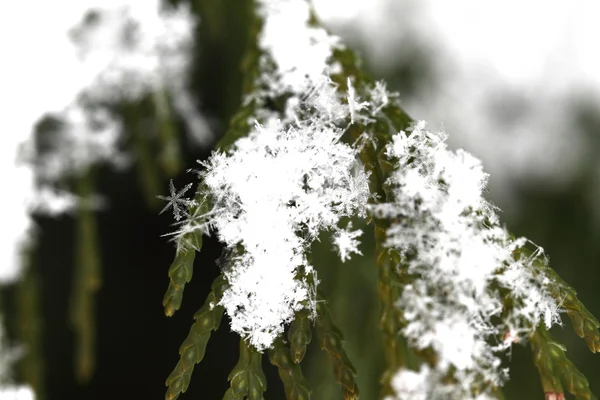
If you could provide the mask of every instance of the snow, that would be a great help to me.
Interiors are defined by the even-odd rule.
[[[442,376],[453,368],[457,381],[456,385],[442,385],[437,390],[452,398],[469,398],[472,386],[481,381],[500,386],[507,378],[506,370],[501,367],[500,354],[509,348],[511,342],[500,342],[501,338],[509,331],[518,340],[541,322],[548,327],[559,322],[559,306],[546,292],[547,279],[536,278],[532,265],[534,260],[547,263],[540,249],[528,260],[516,260],[512,253],[527,243],[526,239],[513,239],[499,223],[494,206],[484,199],[483,194],[488,178],[479,160],[463,150],[451,151],[447,149],[445,132],[430,132],[422,120],[406,131],[398,132],[387,147],[387,156],[397,167],[388,182],[394,193],[394,201],[369,207],[376,217],[395,218],[387,233],[386,245],[397,250],[405,261],[408,273],[417,276],[414,282],[406,285],[398,302],[407,322],[403,332],[413,346],[420,349],[432,348],[438,356],[436,371]],[[515,305],[511,310],[503,309],[504,297],[495,286],[509,289]],[[501,324],[492,324],[493,317],[500,317],[504,311]]]
[[[307,120],[294,127],[277,124],[266,126],[257,125],[248,137],[238,140],[230,154],[215,152],[205,164],[200,175],[210,194],[214,206],[207,216],[207,224],[230,249],[243,245],[243,253],[236,256],[231,267],[224,271],[230,285],[221,301],[231,319],[231,329],[248,339],[259,351],[268,348],[283,331],[284,325],[293,319],[294,312],[304,308],[315,309],[314,289],[307,282],[307,278],[298,279],[296,275],[315,275],[306,257],[310,244],[322,230],[335,229],[341,217],[364,213],[366,202],[369,196],[366,174],[357,162],[354,149],[339,141],[341,130],[331,127],[325,128]],[[350,245],[343,251],[351,251]]]
[[[362,230],[351,230],[353,224],[349,223],[346,229],[340,229],[335,232],[333,239],[333,245],[335,249],[337,249],[339,255],[342,262],[351,259],[350,255],[353,253],[360,255],[363,253],[357,248],[360,243],[356,238],[362,235]]]

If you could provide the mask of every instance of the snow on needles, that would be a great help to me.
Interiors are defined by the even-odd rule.
[[[307,307],[314,308],[314,288],[298,276],[315,274],[304,253],[321,230],[335,229],[340,218],[364,212],[369,194],[366,175],[357,161],[354,149],[338,141],[342,131],[332,128],[323,128],[310,121],[291,128],[280,125],[258,126],[247,138],[239,139],[230,155],[217,152],[205,163],[201,176],[210,193],[214,207],[209,214],[208,225],[217,232],[218,238],[232,248],[241,243],[244,252],[234,257],[232,265],[224,271],[230,286],[225,292],[221,302],[231,319],[231,328],[247,339],[255,347],[260,350],[270,347],[274,339],[283,332],[283,325],[293,319],[294,312]]]
[[[500,386],[508,375],[497,355],[512,344],[501,340],[504,334],[522,335],[543,321],[547,327],[559,321],[558,306],[544,291],[544,278],[536,278],[532,266],[533,259],[522,260],[514,256],[514,252],[526,244],[526,239],[513,239],[499,224],[494,207],[483,198],[482,192],[488,180],[480,161],[464,151],[451,152],[446,147],[446,134],[429,132],[422,121],[412,128],[395,135],[387,148],[387,156],[396,162],[396,169],[388,182],[394,193],[394,201],[373,206],[372,210],[378,218],[395,218],[388,232],[386,245],[399,251],[410,274],[418,277],[406,286],[398,302],[407,322],[403,332],[414,347],[421,349],[432,347],[439,357],[437,364],[438,385],[434,391],[430,385],[427,398],[462,399],[470,398],[472,389],[479,386],[484,394],[488,385]],[[504,298],[501,289],[508,289],[515,305],[502,316]],[[441,380],[453,368],[457,384],[442,384]],[[403,379],[410,376],[404,371],[400,371],[394,386],[404,387]],[[501,326],[491,324],[492,317],[502,317]],[[399,399],[422,398],[398,392]],[[544,263],[540,250],[533,255]]]

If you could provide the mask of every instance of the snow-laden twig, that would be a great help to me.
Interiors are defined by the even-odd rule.
[[[234,150],[229,155],[217,152],[205,163],[200,175],[211,197],[213,208],[205,222],[228,247],[243,246],[243,252],[236,255],[232,266],[224,271],[230,286],[225,292],[221,301],[231,319],[231,328],[249,340],[252,345],[261,350],[269,347],[275,338],[282,333],[284,324],[291,321],[295,312],[306,307],[314,308],[314,288],[298,276],[315,274],[304,253],[322,230],[335,229],[341,217],[363,214],[368,197],[367,176],[358,163],[353,148],[339,141],[341,133],[340,129],[320,127],[309,121],[291,128],[277,124],[270,126],[258,126],[249,136],[236,142]]]
[[[513,253],[528,243],[525,239],[513,239],[499,224],[495,209],[481,194],[488,180],[479,160],[461,150],[454,152],[447,150],[445,133],[435,133],[427,130],[424,122],[419,122],[410,130],[397,133],[387,148],[387,155],[397,166],[388,183],[394,193],[394,201],[373,206],[372,210],[378,218],[389,218],[395,221],[388,230],[386,245],[399,250],[408,273],[418,277],[406,286],[398,302],[407,322],[402,332],[417,349],[433,348],[438,357],[435,373],[438,378],[438,388],[427,387],[430,394],[426,398],[467,398],[474,387],[488,388],[501,385],[507,377],[507,371],[501,367],[500,353],[528,334],[541,322],[548,327],[559,321],[559,305],[547,294],[544,277],[532,269],[532,260],[516,258]],[[401,370],[392,385],[404,388],[404,379],[410,374]],[[452,370],[457,384],[441,384],[441,379]],[[508,311],[505,306],[506,295],[514,304]],[[403,389],[398,392],[399,399],[414,398],[401,393]],[[543,260],[543,252],[539,251],[532,257]],[[502,321],[499,325],[492,322],[495,317]],[[507,333],[512,340],[502,341]]]

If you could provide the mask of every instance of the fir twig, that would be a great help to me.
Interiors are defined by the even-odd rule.
[[[574,330],[579,337],[584,339],[590,351],[594,353],[600,351],[600,332],[599,334],[600,323],[578,298],[575,289],[566,283],[553,269],[546,267],[545,270],[546,275],[550,278],[553,283],[548,289],[550,294],[567,312],[572,324]]]
[[[307,346],[312,341],[312,331],[311,322],[309,318],[310,314],[308,310],[304,309],[297,313],[294,320],[291,324],[288,334],[288,338],[290,345],[290,354],[294,363],[299,364],[303,359],[306,353]]]
[[[326,301],[320,295],[317,305],[317,316],[316,321],[317,335],[321,349],[325,350],[328,354],[333,368],[334,375],[336,382],[341,384],[344,396],[344,400],[357,400],[359,397],[359,391],[355,380],[356,370],[349,359],[343,346],[343,337],[341,332],[334,324],[329,310],[326,305]]]
[[[291,351],[283,342],[284,341],[280,338],[275,341],[273,346],[268,352],[270,362],[278,368],[279,375],[284,387],[287,400],[309,400],[311,397],[311,392],[308,383],[302,373],[300,366],[294,363],[290,355]]]
[[[163,304],[166,316],[171,316],[180,308],[185,284],[191,282],[193,271],[193,267],[195,256],[195,252],[200,250],[202,246],[202,233],[194,231],[186,234],[182,240],[178,241],[176,255],[174,260],[169,269],[168,273],[170,280],[168,288],[163,299]]]
[[[165,400],[175,400],[179,395],[187,390],[195,364],[198,364],[203,358],[205,354],[205,350],[212,331],[216,331],[219,327],[224,309],[221,305],[217,305],[221,298],[227,282],[222,274],[212,283],[212,289],[207,298],[203,306],[194,314],[194,322],[187,337],[179,349],[180,359],[175,368],[166,380],[166,384],[168,387]]]
[[[529,249],[524,247],[515,252],[515,257],[527,257],[533,259],[534,264],[540,271],[551,283],[547,285],[548,292],[555,300],[567,313],[571,321],[574,330],[579,337],[584,339],[591,352],[595,353],[600,351],[600,323],[597,319],[578,298],[576,290],[566,282],[551,268],[539,259],[533,258],[532,253]]]
[[[230,387],[224,395],[223,400],[263,400],[263,394],[267,387],[266,378],[261,366],[262,354],[250,346],[246,344],[244,340],[240,338],[240,357],[239,361],[229,375]]]
[[[566,350],[565,346],[557,342],[543,326],[539,326],[529,340],[532,348],[533,360],[539,372],[543,389],[548,400],[553,394],[555,399],[564,398],[564,388],[578,400],[596,400],[596,398],[589,388],[589,383],[587,379],[573,364],[565,355]]]

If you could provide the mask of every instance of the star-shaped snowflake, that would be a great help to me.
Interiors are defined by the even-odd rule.
[[[192,187],[193,183],[188,184],[180,191],[177,193],[172,180],[170,180],[170,196],[165,196],[159,195],[156,197],[162,200],[168,201],[167,205],[160,211],[159,215],[161,214],[171,207],[173,208],[174,217],[176,221],[178,221],[187,214],[185,208],[191,205],[195,205],[197,203],[193,200],[183,198],[184,194]]]

